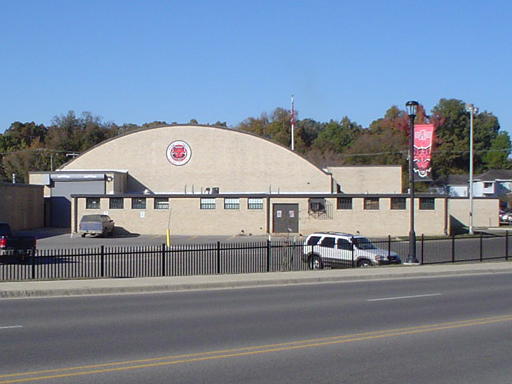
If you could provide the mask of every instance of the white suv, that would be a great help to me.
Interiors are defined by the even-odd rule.
[[[309,235],[306,239],[303,251],[303,261],[307,263],[311,269],[321,269],[325,267],[350,267],[352,266],[365,267],[373,265],[392,264],[401,264],[401,259],[397,253],[378,248],[369,240],[363,236],[334,232],[319,232]]]

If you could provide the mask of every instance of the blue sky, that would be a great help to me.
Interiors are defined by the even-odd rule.
[[[138,1],[0,0],[0,133],[17,121],[50,125],[53,118],[73,110],[79,116],[84,110],[117,124],[159,121],[186,123],[192,118],[201,123],[227,122],[230,127],[249,117],[257,117],[278,107],[289,109],[292,93],[299,119],[310,118],[319,121],[339,120],[345,116],[366,127],[394,104],[402,108],[407,100],[417,100],[429,111],[443,98],[454,98],[471,103],[498,116],[502,129],[512,133],[512,110],[510,106],[512,85],[512,2],[504,0],[428,1],[303,0],[213,1]]]

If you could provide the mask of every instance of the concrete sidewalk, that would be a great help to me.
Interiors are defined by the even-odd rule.
[[[194,276],[182,277],[162,277],[84,280],[30,281],[0,283],[0,298],[15,298],[111,294],[155,292],[254,287],[296,284],[307,284],[369,280],[414,278],[423,277],[438,277],[460,275],[505,273],[512,273],[512,262],[506,261],[492,262],[430,265],[422,266],[394,266],[330,270],[290,272],[259,273],[255,274]]]

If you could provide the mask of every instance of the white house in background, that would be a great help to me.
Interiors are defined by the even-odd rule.
[[[504,197],[512,191],[512,170],[490,170],[474,178],[474,183],[473,188],[474,192],[474,196],[493,197]]]
[[[467,175],[449,175],[447,182],[447,192],[450,197],[469,197],[468,188],[469,180]]]
[[[482,174],[473,176],[473,196],[476,197],[502,198],[511,192],[512,192],[512,170],[491,170]],[[469,196],[469,175],[452,175],[448,177],[448,192],[450,197],[465,197]]]

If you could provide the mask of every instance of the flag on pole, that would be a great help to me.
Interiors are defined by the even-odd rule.
[[[294,127],[295,123],[294,110],[294,98],[292,94],[291,99],[291,114],[290,118],[291,124],[291,149],[293,152],[294,148]]]

